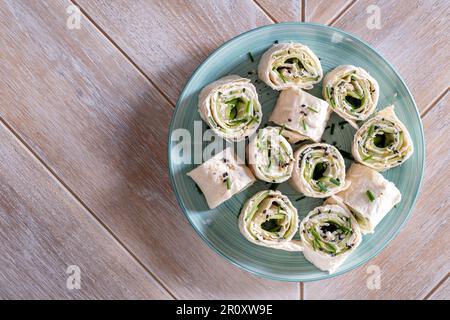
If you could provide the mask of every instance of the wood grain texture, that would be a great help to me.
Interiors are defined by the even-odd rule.
[[[437,289],[428,299],[431,300],[450,300],[450,278],[447,276],[445,280]]]
[[[188,77],[199,64],[215,49],[226,41],[239,34],[255,27],[271,23],[265,14],[250,0],[233,0],[229,1],[213,0],[187,1],[175,0],[171,1],[156,0],[113,1],[101,0],[77,0],[77,2],[93,19],[159,87],[169,98],[171,102],[175,103]]]
[[[420,110],[424,110],[434,98],[443,92],[450,82],[450,62],[449,37],[446,31],[450,29],[450,7],[447,0],[419,1],[408,0],[390,1],[359,0],[340,18],[335,22],[334,26],[350,32],[360,37],[381,53],[399,72],[412,92]],[[381,29],[370,29],[365,26],[369,15],[366,11],[369,5],[376,5],[380,10]]]
[[[448,146],[448,137],[450,133],[450,115],[447,108],[450,103],[450,94],[448,94],[424,117],[424,127],[426,139],[426,152],[427,156],[424,182],[421,189],[421,193],[414,212],[407,224],[397,237],[375,258],[365,265],[356,270],[336,278],[316,283],[305,284],[305,298],[311,299],[422,299],[450,272],[450,237],[448,237],[450,230],[449,220],[450,216],[450,196],[448,188],[442,187],[447,185],[450,178],[450,172],[447,167],[450,160],[450,150]],[[377,290],[371,290],[365,285],[369,275],[366,268],[371,265],[377,265],[381,271],[381,288]]]
[[[51,5],[47,3],[9,0],[0,4],[0,25],[2,46],[0,64],[0,115],[56,174],[138,258],[150,270],[160,279],[177,298],[285,299],[298,297],[298,287],[294,284],[272,282],[254,277],[227,263],[206,246],[194,232],[176,204],[168,181],[166,140],[172,107],[158,92],[89,21],[83,18],[80,31],[66,29],[66,9],[70,1],[52,1]],[[138,5],[133,11],[123,13],[142,15],[129,28],[145,27],[148,16]],[[183,61],[177,61],[177,65],[183,64],[193,56],[178,48],[172,48]],[[168,71],[166,62],[157,67],[158,72]],[[212,47],[219,39],[205,35]],[[150,58],[153,51],[148,51],[144,57]],[[245,23],[234,21],[239,25],[248,25],[248,18]],[[142,33],[136,29],[135,39]],[[159,37],[165,33],[160,28]],[[171,28],[161,25],[170,32]],[[122,18],[119,13],[116,22]]]
[[[305,22],[313,22],[317,23],[328,24],[340,15],[342,11],[356,0],[332,0],[328,1],[318,0],[305,0]]]
[[[301,21],[301,11],[302,0],[254,0],[275,22],[300,21]]]
[[[167,299],[171,297],[155,281],[111,236],[96,220],[73,199],[47,171],[0,122],[0,288],[0,299],[143,299]],[[81,289],[68,290],[66,286],[67,276],[66,271],[69,265],[77,265],[81,271]]]

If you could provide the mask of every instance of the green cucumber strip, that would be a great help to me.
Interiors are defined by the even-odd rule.
[[[322,192],[327,192],[328,190],[326,186],[327,185],[324,185],[322,181],[318,181],[317,184]]]
[[[254,214],[255,214],[259,207],[259,204],[263,201],[265,197],[269,195],[269,191],[267,191],[262,193],[255,199],[254,200],[255,204],[253,206],[250,211],[246,214],[245,221],[248,221],[248,219],[252,218]]]
[[[251,100],[248,100],[245,108],[245,113],[248,114],[250,112]]]
[[[336,253],[337,250],[335,246],[327,242],[324,242],[324,243],[328,248],[328,250],[329,248],[331,252],[332,250],[332,253]]]
[[[237,107],[234,105],[231,104],[227,106],[225,110],[225,114],[226,118],[232,120],[236,118],[237,112]]]
[[[283,76],[281,72],[280,73],[277,69],[273,69],[274,72],[278,75],[281,80],[285,83],[287,82],[287,79]]]
[[[269,219],[284,219],[285,215],[283,214],[277,214],[270,216]]]
[[[334,110],[336,108],[334,100],[331,95],[331,91],[330,87],[326,87],[326,91],[328,98],[330,101],[331,106]]]
[[[330,178],[330,182],[331,182],[337,186],[340,186],[340,181],[339,180],[334,178]]]
[[[210,125],[214,128],[217,129],[217,125],[215,121],[214,121],[212,117],[208,117]]]
[[[360,100],[362,100],[363,96],[360,95],[354,91],[347,91],[347,95],[357,99]]]

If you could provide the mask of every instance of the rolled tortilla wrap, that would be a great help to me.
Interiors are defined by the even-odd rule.
[[[258,128],[262,118],[262,112],[255,86],[251,84],[250,80],[236,75],[231,75],[220,79],[208,85],[201,91],[199,96],[198,107],[201,117],[211,128],[217,135],[229,141],[240,141],[253,134]]]
[[[323,74],[322,68],[319,60],[315,54],[306,46],[299,43],[285,43],[281,44],[275,44],[267,51],[263,55],[259,63],[258,70],[258,74],[259,78],[272,88],[276,90],[282,90],[293,87],[298,88],[311,89],[314,84],[321,81]]]
[[[294,161],[293,152],[292,148],[286,139],[282,135],[283,128],[267,127],[263,129],[259,129],[258,133],[250,142],[248,146],[248,164],[255,176],[261,180],[274,183],[280,183],[289,179],[292,172]]]
[[[254,183],[256,180],[248,167],[245,166],[243,161],[236,156],[230,148],[227,148],[188,173],[186,174],[191,177],[202,191],[207,201],[208,205],[211,209],[216,207],[236,194],[242,191]]]
[[[303,251],[305,258],[321,270],[333,273],[359,245],[362,239],[361,233],[358,225],[355,219],[349,211],[344,207],[336,205],[323,205],[312,210],[300,223],[300,234],[303,246]]]
[[[239,218],[239,226],[241,233],[251,242],[263,246],[290,251],[301,251],[302,247],[299,241],[292,240],[298,229],[298,223],[299,221],[297,211],[288,198],[278,191],[270,190],[265,190],[259,192],[249,199],[244,205]]]
[[[367,121],[355,134],[352,149],[353,156],[356,161],[364,165],[379,171],[383,171],[400,165],[408,159],[412,155],[414,148],[410,135],[404,124],[396,116],[393,104],[380,111],[372,118]]]
[[[328,197],[338,192],[347,188],[349,184],[346,180],[345,165],[344,159],[336,147],[323,143],[317,143],[304,145],[294,152],[295,163],[291,179],[289,181],[292,187],[298,191],[309,197],[320,198]]]
[[[331,111],[327,102],[312,95],[300,89],[293,88],[291,89],[283,90],[280,94],[275,107],[268,121],[275,123],[280,126],[284,126],[283,135],[288,139],[290,143],[295,143],[301,140],[306,140],[310,139],[316,142],[320,142],[322,136],[329,118]]]
[[[334,195],[333,197],[338,203],[345,204],[354,215],[363,233],[373,233],[378,224],[394,206],[401,201],[401,193],[393,183],[384,178],[381,174],[374,170],[359,164],[353,163],[347,173],[347,180],[351,182],[349,188]]]
[[[375,111],[379,95],[379,86],[376,80],[371,76],[364,69],[350,65],[340,65],[325,76],[323,83],[323,96],[329,103],[332,109],[341,117],[350,123],[355,129],[359,128],[355,121],[364,121]]]

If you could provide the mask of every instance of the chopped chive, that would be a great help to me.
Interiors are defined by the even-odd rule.
[[[373,193],[369,190],[367,190],[366,193],[367,196],[371,203],[372,202],[375,200],[375,197]]]
[[[331,182],[337,186],[340,186],[340,181],[339,180],[334,178],[330,178],[330,182]]]
[[[248,52],[248,56],[252,63],[253,61],[254,63],[254,59],[253,56],[251,52]]]
[[[346,121],[342,121],[338,123],[340,125],[338,126],[343,126],[348,124],[348,122]]]
[[[318,113],[318,111],[313,108],[308,106],[307,108],[312,111],[316,113]]]
[[[368,130],[368,136],[371,136],[373,134],[374,130],[374,126],[372,125],[371,125]]]
[[[333,123],[332,122],[331,127],[330,134],[333,135],[334,133],[335,128],[335,124]]]
[[[372,159],[372,157],[374,156],[370,155],[365,157],[361,160],[366,161]]]
[[[326,186],[324,185],[322,181],[318,181],[318,182],[317,184],[322,192],[327,192],[328,190]]]
[[[307,129],[307,126],[305,121],[303,118],[302,121],[303,128],[306,132]]]
[[[231,188],[231,180],[229,176],[225,179],[227,190],[230,190]]]

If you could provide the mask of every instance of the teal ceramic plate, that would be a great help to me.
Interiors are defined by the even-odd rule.
[[[187,83],[178,101],[172,120],[169,133],[169,167],[172,184],[180,206],[195,230],[208,245],[232,263],[254,274],[277,280],[292,281],[309,281],[323,279],[342,274],[359,266],[377,255],[394,237],[402,228],[413,208],[421,183],[424,167],[424,139],[422,126],[417,107],[407,87],[399,75],[385,59],[367,44],[349,34],[337,29],[317,24],[297,23],[283,23],[261,27],[244,33],[222,45],[199,66]],[[260,57],[275,41],[284,42],[299,42],[310,47],[320,59],[325,74],[338,65],[351,64],[365,68],[379,83],[380,89],[379,109],[393,103],[397,114],[409,129],[415,148],[413,156],[402,165],[383,173],[386,178],[396,184],[403,196],[401,203],[389,213],[377,227],[374,234],[364,236],[362,243],[357,249],[333,275],[321,271],[308,262],[301,253],[295,253],[258,246],[247,241],[240,233],[238,227],[238,215],[244,201],[260,190],[267,189],[268,185],[260,181],[213,210],[209,210],[203,195],[199,193],[193,180],[186,175],[195,165],[176,164],[174,160],[176,156],[174,146],[178,143],[170,138],[173,130],[183,128],[193,133],[194,129],[194,120],[200,120],[197,108],[198,94],[205,85],[227,74],[236,74],[250,78],[257,88],[264,113],[263,125],[272,110],[279,93],[272,90],[260,81],[255,73]],[[350,151],[351,143],[355,131],[347,124],[342,130],[338,124],[342,119],[333,114],[328,124],[336,122],[336,130],[332,136],[328,129],[323,138],[329,143],[336,142],[340,149]],[[296,201],[299,196],[285,183],[279,186],[279,190],[288,195],[302,218],[313,208],[321,204],[323,200],[308,198]],[[310,92],[321,98],[322,85],[318,84]],[[249,58],[249,51],[254,56],[254,63]],[[347,169],[351,162],[346,159]]]

